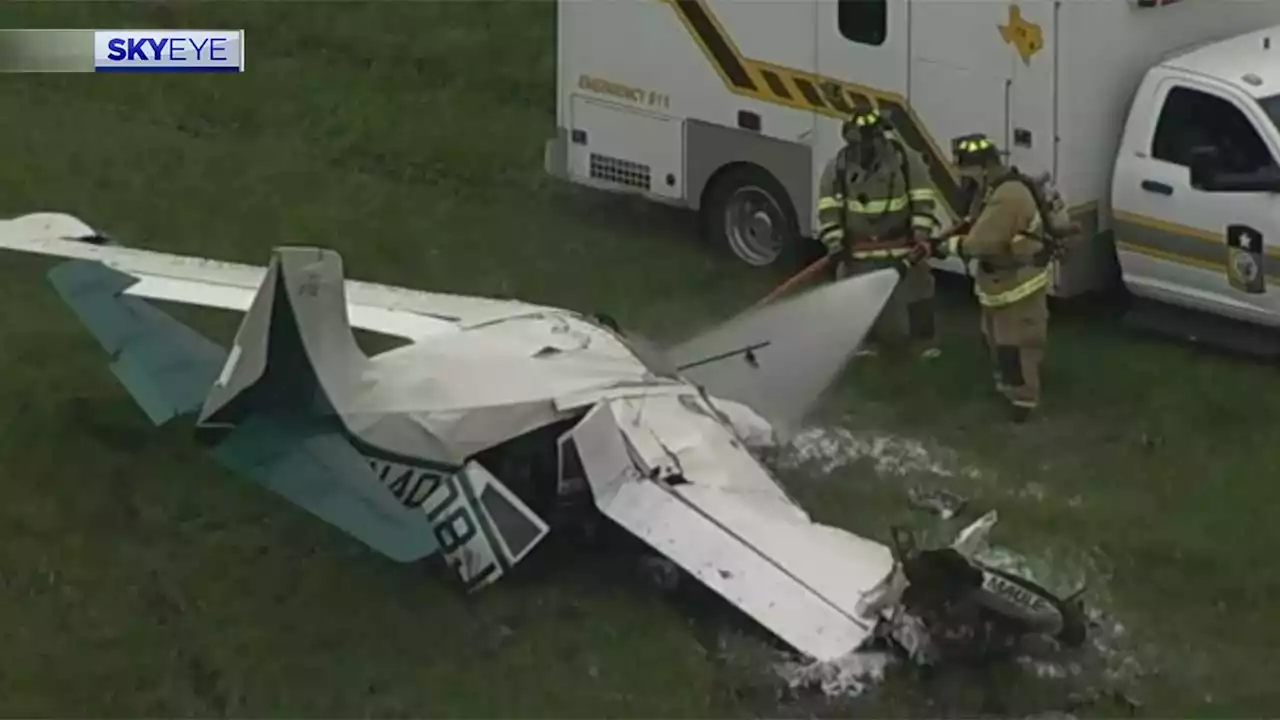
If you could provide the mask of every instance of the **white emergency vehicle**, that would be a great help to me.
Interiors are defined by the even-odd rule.
[[[1050,173],[1086,234],[1068,259],[1056,265],[1053,292],[1062,297],[1105,287],[1119,275],[1135,295],[1257,323],[1280,326],[1280,296],[1267,285],[1280,277],[1280,46],[1280,3],[1264,0],[652,0],[558,1],[558,133],[546,146],[547,172],[584,184],[699,210],[709,239],[748,264],[767,267],[806,245],[815,228],[816,185],[823,166],[840,148],[839,119],[859,96],[877,105],[906,142],[922,152],[951,221],[962,193],[949,163],[951,141],[958,136],[982,131],[997,141],[1023,173]],[[960,264],[950,260],[938,266],[958,272]]]

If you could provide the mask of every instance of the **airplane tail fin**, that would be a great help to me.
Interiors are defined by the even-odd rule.
[[[252,413],[265,415],[296,414],[336,416],[369,359],[357,345],[349,322],[341,257],[334,251],[305,247],[277,247],[259,289],[240,326],[227,361],[205,400],[200,419],[201,426],[232,425]]]
[[[218,461],[395,560],[407,563],[438,552],[440,547],[417,496],[459,469],[425,461],[391,468],[378,465],[349,437],[340,414],[345,401],[368,359],[358,347],[348,321],[341,257],[335,252],[311,248],[277,248],[219,373],[208,389],[198,423],[207,439],[216,440],[211,450]]]

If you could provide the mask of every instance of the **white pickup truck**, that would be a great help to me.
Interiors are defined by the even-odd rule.
[[[1069,296],[1121,282],[1135,295],[1257,324],[1280,326],[1280,296],[1268,286],[1280,274],[1280,168],[1280,16],[1280,2],[1244,0],[1019,0],[1010,3],[966,0],[643,0],[597,3],[558,0],[558,134],[547,143],[547,171],[582,184],[699,210],[709,239],[749,265],[770,266],[807,245],[814,230],[816,185],[823,165],[840,147],[839,122],[856,99],[876,103],[906,141],[924,155],[950,221],[959,205],[959,187],[948,160],[952,138],[974,132],[986,132],[1026,174],[1050,173],[1087,237],[1054,271],[1054,295]],[[959,272],[959,263],[946,261],[938,267]]]

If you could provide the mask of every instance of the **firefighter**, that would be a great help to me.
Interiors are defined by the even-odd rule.
[[[976,259],[975,291],[981,306],[981,328],[991,354],[997,389],[1009,403],[1011,419],[1017,424],[1027,420],[1041,400],[1041,369],[1046,348],[1048,316],[1047,295],[1052,243],[1045,231],[1044,220],[1029,183],[1018,181],[1016,171],[1005,167],[996,146],[984,135],[976,134],[956,139],[953,148],[955,164],[962,177],[977,184],[977,200],[968,231],[936,241],[934,255],[940,257],[955,255],[967,264]]]
[[[883,349],[904,349],[913,341],[920,344],[922,358],[938,357],[934,313],[934,279],[927,261],[932,233],[937,232],[936,199],[925,163],[916,152],[907,147],[874,108],[858,108],[842,126],[842,135],[846,144],[826,166],[821,179],[821,196],[818,203],[819,238],[838,259],[837,278],[905,264],[904,275],[873,327],[872,341]]]

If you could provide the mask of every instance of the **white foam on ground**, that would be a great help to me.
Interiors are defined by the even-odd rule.
[[[1090,577],[1090,627],[1087,654],[1051,652],[1046,658],[1029,654],[1018,657],[1018,663],[1028,675],[1047,680],[1064,680],[1070,678],[1083,678],[1088,685],[1129,688],[1147,671],[1126,645],[1127,630],[1123,624],[1098,606],[1109,604],[1105,588],[1097,585],[1100,573],[1089,560],[1078,557],[1054,557],[1060,553],[1047,552],[1043,557],[1029,557],[1005,548],[993,546],[981,549],[979,556],[982,561],[997,568],[1022,575],[1058,593],[1066,593],[1078,588],[1084,577]],[[883,680],[887,670],[900,660],[894,655],[883,651],[860,650],[834,661],[822,662],[801,662],[790,659],[776,663],[773,670],[792,689],[820,690],[828,698],[852,698],[867,692]]]
[[[1028,502],[1059,502],[1074,509],[1086,504],[1081,496],[1054,497],[1054,490],[1035,480],[1011,483],[992,472],[963,464],[958,453],[933,442],[873,431],[833,427],[809,427],[797,433],[779,458],[780,464],[816,476],[828,476],[857,465],[870,468],[883,481],[925,476],[943,479],[941,485],[973,501],[991,493]],[[1111,604],[1104,585],[1109,573],[1086,554],[1075,550],[1047,548],[1031,557],[999,546],[988,546],[979,551],[978,558],[989,565],[1029,578],[1061,596],[1075,591],[1088,579],[1087,604],[1092,608],[1087,657],[1022,657],[1019,664],[1031,675],[1048,680],[1084,676],[1091,682],[1128,685],[1146,672],[1130,649],[1125,626],[1105,611]],[[897,660],[892,654],[879,651],[857,651],[831,662],[798,662],[791,659],[774,664],[775,671],[790,687],[819,689],[829,697],[855,697],[874,687]]]
[[[885,433],[851,430],[839,427],[814,427],[800,431],[790,440],[791,451],[784,461],[792,467],[811,464],[822,474],[828,474],[859,462],[870,462],[876,473],[882,476],[899,476],[922,473],[951,477],[962,471],[955,452],[942,448],[931,448],[919,440]]]
[[[831,661],[805,663],[794,661],[780,663],[774,667],[779,676],[793,689],[818,689],[828,697],[856,697],[883,679],[886,669],[896,660],[889,653],[878,651],[855,651],[841,658]]]
[[[958,452],[928,439],[919,439],[875,431],[850,429],[837,426],[816,426],[802,430],[794,436],[778,457],[780,467],[807,471],[816,477],[838,475],[840,471],[856,466],[869,469],[881,480],[915,479],[958,494],[969,501],[979,501],[984,497],[1011,497],[1023,502],[1054,503],[1078,510],[1086,503],[1081,496],[1061,497],[1055,495],[1053,489],[1038,481],[1010,482],[993,471],[962,463]]]

